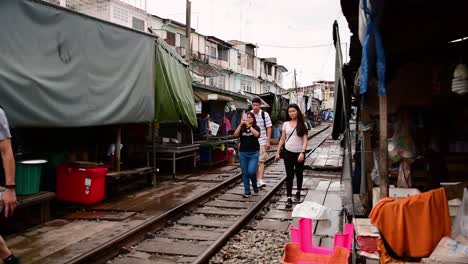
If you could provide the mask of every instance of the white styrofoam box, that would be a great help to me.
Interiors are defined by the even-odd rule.
[[[419,190],[415,188],[395,188],[394,186],[390,186],[389,191],[389,197],[392,198],[405,198],[414,195],[420,194]],[[373,190],[373,206],[377,205],[376,204],[380,199],[380,188],[378,187],[374,187]]]

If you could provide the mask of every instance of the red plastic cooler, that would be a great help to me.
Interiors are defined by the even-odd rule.
[[[87,205],[98,203],[104,199],[105,191],[105,180],[108,169],[100,167],[87,168],[77,167],[67,164],[57,165],[56,172],[57,170],[56,189],[56,200],[77,203]]]

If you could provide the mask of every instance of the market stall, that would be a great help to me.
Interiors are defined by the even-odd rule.
[[[40,1],[1,1],[0,6],[0,23],[11,26],[11,21],[15,21],[15,27],[7,26],[0,34],[0,41],[2,70],[0,74],[0,104],[5,111],[12,129],[18,172],[16,178],[22,206],[26,204],[43,204],[37,198],[43,196],[44,201],[50,200],[50,195],[41,195],[45,192],[54,193],[63,201],[85,204],[102,200],[110,189],[105,187],[112,181],[130,176],[153,176],[150,180],[155,183],[155,162],[150,157],[156,146],[153,142],[156,132],[153,125],[164,120],[181,120],[196,126],[191,85],[192,81],[186,64],[182,58],[162,40],[155,36],[87,16],[59,6]],[[44,163],[32,163],[31,160],[44,160]],[[77,202],[75,191],[83,198]],[[58,171],[62,164],[68,169]],[[34,169],[22,170],[26,165]],[[71,180],[81,179],[77,183]]]
[[[335,117],[333,136],[345,135],[347,151],[355,150],[355,166],[353,176],[353,192],[361,194],[370,213],[371,223],[378,228],[379,237],[377,247],[381,264],[397,260],[425,263],[449,263],[456,254],[458,263],[468,262],[468,256],[449,251],[447,242],[464,249],[468,244],[466,238],[468,231],[465,227],[461,227],[458,219],[466,217],[463,206],[465,198],[463,192],[467,185],[466,171],[467,154],[468,130],[466,126],[467,111],[468,75],[466,64],[468,57],[466,35],[467,21],[463,12],[468,4],[462,0],[442,4],[431,1],[422,5],[416,2],[398,1],[365,1],[342,1],[342,7],[352,33],[350,53],[351,61],[345,65],[337,61]],[[349,135],[349,119],[353,100],[359,108],[358,139],[352,147]],[[334,26],[334,43],[339,46],[339,36]],[[391,231],[383,226],[390,223],[383,219],[392,219]],[[435,235],[425,239],[424,234]],[[450,229],[459,231],[450,233]],[[396,207],[401,209],[392,211]],[[397,199],[384,199],[390,197]]]
[[[196,83],[194,83],[194,95],[197,107],[197,112],[198,130],[195,136],[195,143],[200,144],[200,162],[202,165],[213,166],[213,165],[227,162],[232,162],[232,156],[237,150],[237,144],[238,140],[233,135],[234,130],[239,124],[242,118],[242,115],[248,107],[247,102],[248,97],[244,95],[221,90],[216,88]]]

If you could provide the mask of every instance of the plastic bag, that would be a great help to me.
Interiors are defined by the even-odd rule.
[[[459,208],[457,215],[453,223],[452,230],[452,238],[456,239],[458,235],[463,235],[463,236],[468,238],[468,190],[466,187],[464,190],[463,200],[462,203]]]
[[[403,159],[413,159],[415,156],[415,146],[414,141],[411,134],[411,128],[412,126],[410,113],[404,112],[400,115],[399,121],[395,123],[394,128],[394,133],[391,139],[389,139],[388,148],[389,154],[388,156],[391,162],[396,163]]]
[[[330,217],[331,209],[320,204],[312,201],[306,201],[300,204],[299,204],[294,208],[292,213],[292,217],[301,218],[308,218],[314,220],[323,220],[330,219]]]
[[[397,187],[400,188],[410,188],[412,187],[412,183],[411,164],[412,162],[409,160],[402,160],[400,163],[399,167],[399,171],[397,183]]]
[[[380,183],[380,178],[379,165],[379,161],[378,163],[379,156],[378,149],[374,149],[372,152],[373,156],[373,168],[371,174],[372,181],[377,185],[381,184]]]

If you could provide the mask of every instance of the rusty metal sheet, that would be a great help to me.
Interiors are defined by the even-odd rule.
[[[190,216],[184,217],[176,221],[180,224],[190,225],[197,226],[220,227],[229,227],[235,223],[236,219],[236,218],[229,217],[219,218],[209,218],[202,215],[193,215],[195,216]]]

